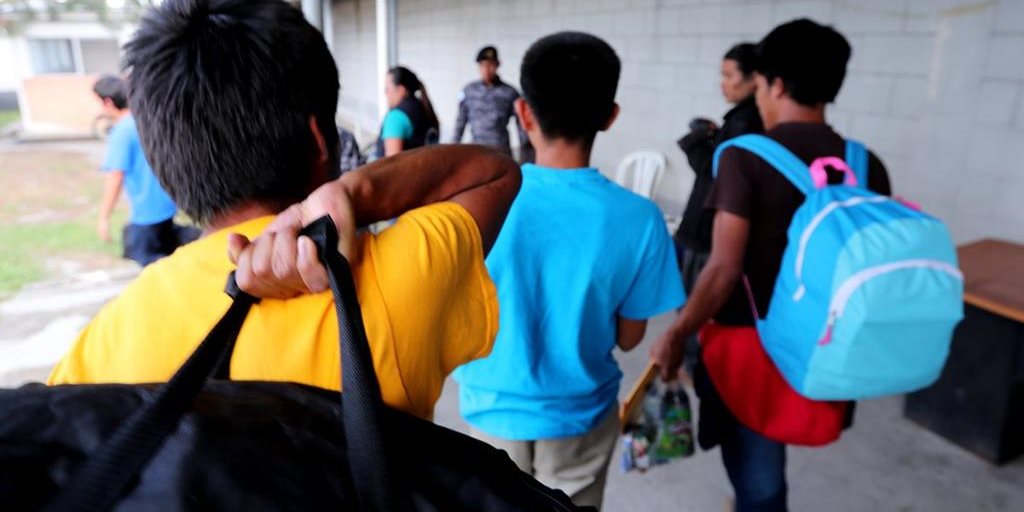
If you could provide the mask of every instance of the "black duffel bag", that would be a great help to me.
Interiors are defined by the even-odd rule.
[[[517,468],[504,452],[464,435],[383,405],[348,262],[335,250],[337,238],[332,221],[325,217],[308,227],[328,271],[340,328],[343,393],[291,383],[227,381],[232,346],[255,299],[240,292],[230,278],[227,291],[234,299],[230,309],[166,385],[72,385],[49,387],[34,385],[0,392],[0,507],[4,512],[27,510],[70,511],[260,511],[264,510],[457,511],[578,511],[564,493],[547,488]]]

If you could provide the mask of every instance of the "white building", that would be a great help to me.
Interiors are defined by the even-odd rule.
[[[851,40],[854,52],[847,81],[828,117],[841,133],[867,142],[887,164],[897,193],[919,203],[948,222],[958,241],[996,236],[1024,243],[1024,173],[1017,171],[1024,152],[1024,0],[558,0],[336,0],[324,9],[325,34],[338,62],[342,87],[339,112],[344,125],[359,127],[360,143],[375,136],[381,115],[380,80],[388,64],[399,63],[416,71],[427,87],[447,138],[454,124],[459,90],[476,76],[474,57],[480,47],[494,43],[501,53],[503,78],[517,85],[520,60],[528,45],[539,37],[558,30],[583,30],[605,38],[616,50],[624,63],[618,98],[623,111],[613,129],[597,138],[594,163],[609,171],[629,152],[647,148],[666,154],[671,166],[655,197],[666,213],[680,213],[690,188],[691,172],[673,141],[683,135],[689,120],[696,116],[721,116],[727,108],[718,92],[718,62],[734,42],[759,39],[774,25],[801,16],[833,24]]]
[[[78,136],[91,134],[95,117],[99,114],[99,106],[91,91],[91,87],[98,75],[118,73],[120,68],[120,47],[131,37],[132,29],[130,25],[119,21],[100,22],[95,15],[84,13],[69,13],[55,20],[42,18],[21,24],[16,31],[0,37],[0,108],[9,107],[12,95],[16,97],[22,120],[22,135],[27,137]]]

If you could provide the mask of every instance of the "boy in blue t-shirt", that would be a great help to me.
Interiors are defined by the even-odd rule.
[[[536,164],[523,165],[523,184],[486,263],[497,288],[500,306],[499,331],[490,357],[461,366],[454,375],[460,386],[460,408],[474,435],[508,452],[519,467],[547,485],[562,489],[580,505],[601,506],[606,470],[619,432],[617,397],[622,374],[612,354],[616,346],[627,351],[640,344],[648,318],[681,307],[684,298],[673,246],[658,206],[604,178],[589,162],[596,133],[608,129],[619,111],[614,100],[621,64],[613,49],[601,39],[584,33],[564,32],[541,38],[526,52],[521,69],[522,98],[516,101],[515,109],[536,151]]]
[[[103,104],[104,112],[117,121],[109,134],[107,153],[101,169],[106,173],[104,192],[97,224],[97,233],[103,241],[110,241],[110,219],[122,189],[126,190],[131,210],[129,222],[123,229],[124,257],[135,261],[144,266],[172,253],[178,246],[196,239],[199,234],[194,228],[175,225],[172,220],[178,208],[160,185],[145,157],[134,120],[127,106],[126,88],[122,79],[112,76],[104,76],[92,88]]]

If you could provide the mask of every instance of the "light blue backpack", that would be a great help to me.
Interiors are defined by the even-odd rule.
[[[780,144],[764,136],[747,135],[722,143],[715,153],[714,168],[717,175],[718,159],[724,149],[735,146],[750,151],[774,167],[806,196],[788,228],[788,241],[766,318],[759,319],[757,328],[766,351],[791,386],[804,397],[817,400],[852,400],[909,392],[931,385],[939,376],[949,351],[953,330],[963,316],[963,281],[950,235],[941,221],[891,198],[867,191],[868,155],[862,143],[847,141],[845,162],[837,157],[819,158],[809,166]],[[844,185],[828,186],[826,166],[845,173]]]

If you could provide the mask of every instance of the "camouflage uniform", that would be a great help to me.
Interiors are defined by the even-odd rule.
[[[515,88],[503,82],[498,77],[495,84],[488,86],[482,81],[476,81],[466,86],[460,95],[459,110],[454,135],[454,142],[460,142],[468,122],[474,143],[494,146],[512,155],[507,126],[510,118],[515,118],[523,152],[524,161],[532,160],[532,149],[513,107],[514,101],[519,98],[519,93]]]

